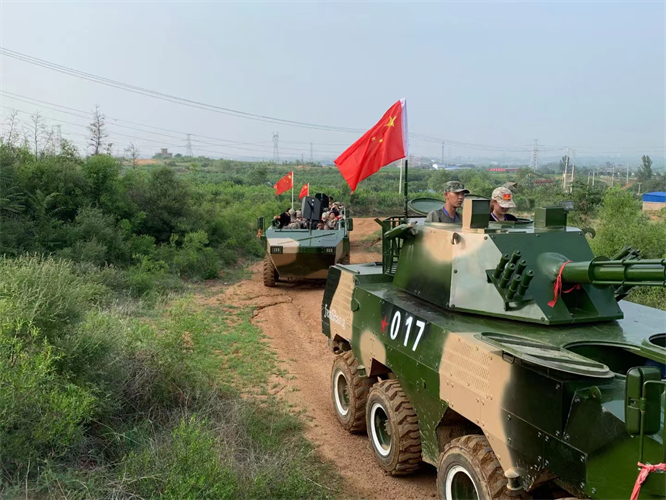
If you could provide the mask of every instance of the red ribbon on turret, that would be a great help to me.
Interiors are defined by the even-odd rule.
[[[648,464],[646,465],[639,462],[638,461],[638,465],[641,469],[638,476],[636,481],[631,495],[630,500],[638,500],[642,484],[645,482],[649,473],[659,471],[666,472],[666,463],[662,463],[654,465]]]
[[[555,281],[554,288],[554,297],[552,301],[548,302],[548,304],[551,308],[555,306],[562,292],[566,294],[576,289],[580,289],[582,285],[577,284],[567,290],[562,290],[562,276],[563,270],[566,265],[573,261],[569,260],[564,262],[560,268],[558,275]]]

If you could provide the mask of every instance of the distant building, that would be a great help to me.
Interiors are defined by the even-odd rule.
[[[153,158],[158,159],[168,159],[173,157],[173,153],[168,152],[168,148],[161,148],[159,152],[154,155]]]
[[[490,172],[498,172],[503,173],[512,172],[516,172],[520,169],[517,168],[499,167],[492,167],[487,169]]]
[[[643,203],[642,210],[645,211],[658,211],[662,209],[666,208],[666,192],[652,192],[648,193],[644,193],[642,199]]]

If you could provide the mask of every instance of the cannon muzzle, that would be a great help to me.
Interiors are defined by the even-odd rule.
[[[590,261],[567,262],[567,258],[560,254],[544,254],[542,270],[553,276],[554,281],[560,273],[563,282],[575,284],[590,284],[598,286],[621,286],[625,287],[644,286],[651,286],[666,287],[666,259],[635,259],[609,260],[604,257],[598,257]]]

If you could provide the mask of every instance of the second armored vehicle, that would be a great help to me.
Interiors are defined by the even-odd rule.
[[[639,499],[638,491],[632,492],[641,468],[646,478],[640,490],[640,499],[666,499],[666,435],[664,424],[666,361],[666,312],[631,303],[617,304],[635,286],[666,286],[666,260],[641,260],[628,248],[612,260],[594,256],[583,231],[566,225],[566,213],[559,207],[538,209],[534,221],[489,223],[489,200],[469,199],[464,204],[463,225],[428,223],[413,226],[396,217],[383,221],[383,262],[374,264],[336,265],[330,270],[322,306],[323,332],[336,356],[331,375],[332,404],[340,424],[350,432],[366,432],[380,467],[393,476],[415,471],[422,461],[436,466],[439,499],[560,498]]]
[[[275,222],[265,229],[263,217],[258,220],[259,235],[266,254],[264,259],[263,280],[265,286],[272,287],[279,281],[302,280],[326,280],[329,268],[337,263],[350,264],[350,248],[349,233],[353,228],[353,220],[347,216],[347,212],[343,207],[335,229],[314,229],[321,220],[322,212],[328,208],[328,197],[322,195],[318,197],[304,197],[302,203],[302,213],[309,229],[292,229],[280,228]]]

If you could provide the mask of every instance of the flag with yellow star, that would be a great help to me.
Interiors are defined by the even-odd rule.
[[[355,191],[359,182],[375,173],[384,166],[407,156],[407,128],[406,99],[401,99],[388,110],[375,126],[368,131],[337,158],[335,163],[353,192]]]
[[[276,191],[276,195],[282,194],[284,192],[290,189],[292,189],[293,185],[293,170],[281,179],[273,186]]]

